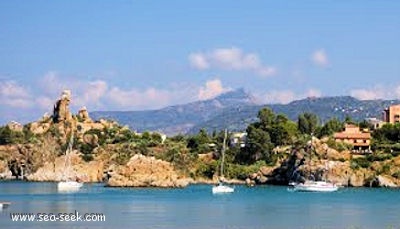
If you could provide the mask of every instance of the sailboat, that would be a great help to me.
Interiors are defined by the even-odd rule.
[[[335,184],[328,181],[318,181],[312,180],[310,179],[312,177],[311,172],[311,164],[310,167],[310,178],[307,179],[306,179],[304,183],[291,183],[289,184],[293,186],[293,191],[307,192],[333,192],[338,190],[338,186]],[[313,137],[311,134],[311,149],[309,163],[311,163],[311,158],[313,151],[313,147],[312,143],[313,139]]]
[[[7,208],[12,204],[10,202],[0,202],[0,211],[2,211],[2,210]]]
[[[224,184],[223,182],[224,166],[225,155],[226,145],[227,134],[227,130],[225,129],[223,144],[222,150],[221,152],[222,156],[220,170],[220,176],[221,176],[219,180],[220,180],[219,184],[213,187],[212,188],[212,192],[213,194],[230,193],[234,192],[234,188]]]
[[[83,183],[75,181],[76,180],[71,180],[70,173],[69,175],[71,168],[71,160],[70,156],[72,151],[73,141],[73,133],[71,133],[70,140],[66,151],[64,167],[62,181],[58,182],[57,187],[59,191],[78,191],[83,185]]]

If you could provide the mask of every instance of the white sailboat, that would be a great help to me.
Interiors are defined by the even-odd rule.
[[[2,210],[7,208],[12,204],[10,202],[0,202],[0,211],[2,211]]]
[[[227,134],[227,130],[225,129],[223,144],[222,150],[221,152],[222,156],[221,163],[220,172],[220,176],[221,176],[219,184],[213,187],[212,188],[212,193],[215,194],[230,193],[234,192],[234,188],[227,185],[223,183],[223,179],[224,169],[223,171],[225,156],[226,144]]]
[[[68,191],[66,192],[73,191],[78,191],[83,185],[83,183],[76,181],[71,179],[70,175],[71,165],[71,160],[70,155],[72,151],[73,141],[73,133],[71,133],[70,142],[69,140],[68,146],[66,151],[64,169],[63,174],[62,181],[58,182],[57,187],[59,191],[63,192]]]
[[[335,184],[328,181],[318,181],[307,179],[306,179],[304,183],[291,183],[290,185],[294,186],[293,187],[292,191],[309,192],[332,192],[337,191],[339,187]],[[311,155],[312,157],[313,149],[312,144],[313,136],[311,136],[311,149],[309,163],[312,163],[311,162]],[[310,178],[311,176],[311,168],[310,168]]]

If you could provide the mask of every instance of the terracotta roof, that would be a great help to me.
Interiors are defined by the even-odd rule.
[[[335,139],[371,139],[371,134],[369,133],[362,133],[364,132],[358,133],[351,133],[341,132],[339,133],[335,133],[334,136]]]

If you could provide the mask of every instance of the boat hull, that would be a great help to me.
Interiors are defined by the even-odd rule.
[[[293,191],[306,192],[334,192],[338,190],[338,186],[337,186],[334,184],[326,182],[320,182],[322,181],[318,182],[312,182],[296,184],[293,187]]]
[[[9,202],[0,202],[0,210],[7,208],[11,203]]]
[[[213,194],[226,193],[232,193],[234,192],[234,188],[224,185],[217,185],[219,186],[215,186],[212,188],[212,192]]]
[[[84,184],[74,181],[62,181],[57,184],[57,187],[59,191],[78,191],[83,185]]]

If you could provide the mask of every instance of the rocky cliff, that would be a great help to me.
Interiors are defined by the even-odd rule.
[[[71,165],[69,169],[65,167],[65,156],[61,156],[56,158],[53,162],[47,162],[35,172],[26,176],[27,181],[61,181],[66,178],[79,181],[86,182],[103,182],[103,175],[104,167],[102,161],[96,161],[86,162],[82,160],[82,159],[75,150],[70,156],[71,160]]]
[[[139,154],[132,157],[126,165],[117,166],[114,170],[110,172],[111,177],[107,183],[108,186],[133,187],[184,187],[189,184],[189,180],[181,176],[176,172],[174,168],[169,162],[158,160],[153,157],[147,157]]]
[[[301,149],[293,149],[288,157],[274,166],[262,166],[258,172],[252,174],[246,179],[246,183],[250,185],[257,184],[273,184],[286,185],[291,181],[296,181],[300,182],[310,177],[310,173],[315,180],[328,180],[340,186],[363,187],[361,186],[374,187],[400,187],[400,180],[394,175],[398,170],[398,163],[400,163],[400,156],[385,160],[371,162],[370,166],[361,167],[357,163],[357,158],[365,161],[366,155],[354,155],[347,151],[340,152],[328,147],[325,141],[314,138],[313,143],[313,154],[311,155],[307,152]]]

